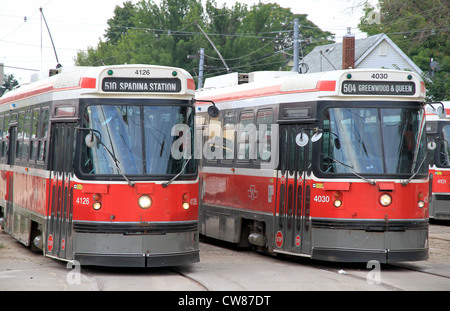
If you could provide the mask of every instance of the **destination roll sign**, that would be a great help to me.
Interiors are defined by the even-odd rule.
[[[102,90],[105,92],[119,92],[142,93],[176,93],[180,92],[182,88],[180,79],[176,78],[122,78],[104,78],[102,82]]]
[[[412,82],[403,82],[381,81],[344,81],[342,84],[342,94],[357,95],[399,95],[397,96],[405,95],[410,96],[415,94],[415,84]]]

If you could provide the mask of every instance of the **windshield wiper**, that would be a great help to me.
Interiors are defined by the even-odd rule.
[[[348,169],[351,173],[369,183],[372,185],[375,185],[376,183],[376,182],[365,177],[357,173],[356,172],[353,167],[338,160],[330,156],[323,153],[320,154],[329,158],[335,162],[339,164]]]
[[[91,133],[87,135],[85,139],[90,140],[91,143],[94,143],[94,140],[97,139],[97,142],[103,146],[103,147],[107,152],[110,156],[114,163],[119,173],[127,182],[131,187],[135,187],[135,182],[128,179],[122,171],[119,166],[120,161],[115,157],[115,156],[103,142],[101,138],[101,133],[97,130],[90,128],[82,128],[78,127],[75,129],[80,130],[87,130],[91,131]],[[98,132],[98,136],[94,133],[94,132]],[[87,136],[91,135],[91,137]]]
[[[172,182],[180,176],[184,170],[191,159],[192,158],[188,158],[183,165],[183,166],[180,172],[176,175],[170,180],[167,182],[162,183],[162,185],[164,188],[169,186]]]
[[[404,186],[405,186],[418,174],[423,164],[427,158],[429,153],[428,151],[427,151],[422,160],[421,161],[421,162],[418,168],[417,169],[412,175],[409,179],[403,182],[400,183]]]

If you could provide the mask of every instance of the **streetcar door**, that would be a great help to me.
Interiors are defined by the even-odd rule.
[[[310,254],[310,234],[309,213],[310,187],[307,176],[310,169],[310,152],[311,143],[310,139],[311,135],[311,131],[299,125],[282,125],[280,128],[280,165],[278,173],[278,190],[277,200],[278,210],[276,214],[275,225],[275,250],[297,253]]]
[[[45,253],[59,258],[72,259],[72,223],[73,203],[71,199],[73,196],[73,187],[70,183],[74,176],[73,171],[73,158],[75,142],[76,127],[76,123],[57,123],[52,125],[50,147],[50,166],[49,195],[47,226]]]
[[[11,171],[11,173],[7,174],[8,181],[7,182],[7,194],[6,201],[7,199],[6,208],[6,232],[12,233],[13,229],[13,219],[14,191],[14,175]],[[9,141],[7,146],[5,146],[7,149],[7,164],[12,166],[15,162],[16,154],[17,126],[13,126],[9,128],[8,136],[9,134]]]
[[[297,135],[305,135],[304,139],[308,138],[307,141],[300,142],[301,146],[298,146],[298,142],[296,141],[297,148],[299,148],[298,157],[295,159],[298,164],[297,169],[297,173],[298,179],[296,192],[295,215],[294,242],[294,252],[299,252],[303,254],[311,254],[311,232],[310,215],[311,193],[311,189],[312,185],[310,175],[311,177],[312,163],[312,142],[313,132],[314,131],[299,127],[297,131]]]

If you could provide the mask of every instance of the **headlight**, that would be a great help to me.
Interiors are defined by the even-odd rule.
[[[382,194],[379,199],[380,204],[385,207],[389,206],[392,202],[392,198],[390,194],[384,193],[386,194]]]
[[[190,208],[190,204],[188,202],[184,202],[182,205],[182,207],[184,210],[188,210]]]
[[[338,199],[333,202],[333,203],[336,208],[338,208],[342,206],[342,201]]]
[[[139,207],[143,209],[147,209],[151,207],[152,203],[152,200],[150,196],[146,195],[141,195],[143,196],[139,197],[138,202]]]
[[[419,208],[423,208],[425,206],[425,202],[423,200],[419,200],[418,202],[418,206]]]
[[[101,209],[101,202],[94,202],[92,206],[94,210],[98,210]]]

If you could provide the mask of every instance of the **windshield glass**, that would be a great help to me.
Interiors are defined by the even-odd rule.
[[[192,140],[194,113],[192,107],[180,106],[155,106],[107,105],[92,105],[86,107],[83,118],[83,127],[96,130],[95,134],[100,137],[99,142],[89,149],[83,141],[81,170],[86,174],[117,175],[122,173],[126,175],[170,175],[177,174],[181,171],[183,164],[190,156],[184,157],[183,148],[192,149]],[[196,172],[195,161],[190,161],[184,170],[184,174],[192,174]],[[184,134],[189,139],[190,147],[180,143]],[[174,142],[178,152],[172,152],[171,148]],[[84,130],[85,135],[89,134],[89,130]],[[116,161],[121,171],[117,170]]]
[[[352,172],[364,175],[396,174],[409,175],[416,172],[419,168],[419,173],[426,173],[427,165],[423,164],[426,150],[425,135],[422,135],[425,123],[423,110],[407,108],[329,108],[324,111],[323,135],[320,166],[323,172],[330,173],[348,174]]]

